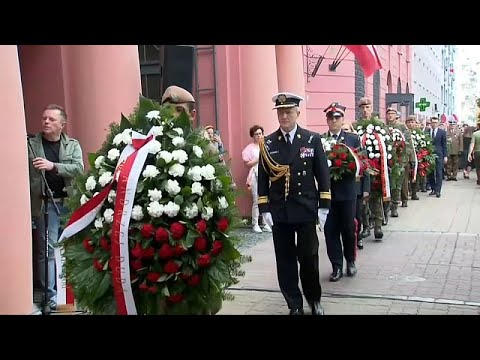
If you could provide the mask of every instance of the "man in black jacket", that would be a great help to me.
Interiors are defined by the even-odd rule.
[[[331,191],[332,197],[331,208],[326,220],[325,229],[325,236],[328,256],[332,265],[333,271],[330,277],[330,281],[335,282],[339,280],[343,275],[343,257],[345,257],[347,264],[347,275],[352,276],[356,276],[357,270],[355,263],[356,253],[355,219],[357,195],[358,191],[355,174],[344,174],[340,180],[331,179]],[[329,107],[325,109],[329,131],[322,135],[330,144],[343,144],[353,149],[358,149],[361,145],[358,135],[345,132],[342,128],[344,121],[345,107],[337,103],[332,103]]]
[[[322,228],[325,223],[330,205],[330,177],[326,158],[319,135],[297,126],[297,120],[300,114],[299,105],[302,98],[297,95],[283,92],[272,97],[280,126],[278,130],[264,138],[260,145],[260,159],[258,169],[258,200],[259,210],[268,225],[272,228],[279,286],[290,310],[290,315],[300,315],[304,313],[302,296],[298,284],[297,260],[300,265],[300,278],[304,295],[312,310],[312,315],[324,315],[323,309],[320,304],[321,288],[319,277],[319,258],[318,254],[319,244],[317,234],[317,220]]]

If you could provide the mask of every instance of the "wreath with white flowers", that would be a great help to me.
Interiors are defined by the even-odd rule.
[[[412,141],[415,148],[416,153],[418,162],[418,172],[420,176],[425,176],[435,170],[436,163],[436,159],[437,155],[435,154],[431,138],[429,134],[422,131],[422,130],[416,129],[412,131]]]
[[[119,261],[114,259],[113,229],[116,225],[116,209],[120,208],[117,191],[128,160],[120,161],[127,148],[145,146],[149,150],[139,170],[138,181],[134,192],[126,237],[128,244],[126,256],[121,259],[128,264],[129,272],[127,276],[137,314],[214,314],[219,311],[223,300],[234,297],[225,291],[242,276],[241,263],[251,260],[241,255],[237,249],[238,239],[230,232],[240,221],[235,203],[235,194],[231,189],[232,180],[227,165],[219,160],[218,154],[208,153],[208,142],[201,129],[195,130],[186,114],[175,117],[170,105],[161,105],[142,96],[134,111],[128,118],[122,115],[121,124],[112,124],[106,140],[100,150],[88,157],[91,170],[74,179],[73,194],[66,203],[70,211],[67,218],[73,220],[72,214],[87,206],[104,193],[105,199],[94,220],[83,229],[63,241],[65,261],[63,270],[68,284],[72,286],[78,306],[95,314],[118,314],[119,304],[115,291],[115,266],[119,267]],[[136,141],[144,141],[139,146]]]

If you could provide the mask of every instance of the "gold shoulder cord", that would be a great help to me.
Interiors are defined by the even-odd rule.
[[[261,139],[259,146],[261,154],[263,158],[262,165],[265,170],[269,175],[270,181],[274,182],[285,176],[285,199],[286,201],[289,193],[290,165],[282,165],[277,163],[270,155],[265,146],[264,139]],[[268,169],[265,166],[265,162],[266,162]]]

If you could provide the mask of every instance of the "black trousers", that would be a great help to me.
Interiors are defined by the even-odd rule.
[[[362,230],[363,221],[362,217],[363,209],[363,197],[357,197],[356,201],[355,202],[355,230],[356,237],[355,239],[357,243],[359,238],[359,236]]]
[[[338,268],[343,269],[343,257],[345,257],[346,261],[355,261],[356,252],[355,233],[355,212],[356,208],[355,204],[356,200],[349,200],[345,201],[332,201],[330,210],[325,225],[325,234],[327,253],[333,268],[334,269]],[[342,249],[342,241],[343,243],[343,252]]]
[[[276,222],[272,227],[273,237],[277,268],[277,275],[280,289],[288,305],[289,309],[294,309],[303,308],[303,301],[302,294],[298,285],[299,276],[298,272],[297,259],[300,266],[300,278],[303,291],[305,297],[309,303],[319,301],[321,297],[321,287],[319,277],[319,258],[318,254],[319,244],[317,234],[316,222],[298,223],[293,224]],[[297,235],[295,243],[295,234]]]
[[[429,181],[431,188],[431,189],[435,191],[435,193],[441,193],[443,180],[444,166],[443,157],[438,157],[436,160],[436,167],[434,172],[430,174],[429,175]]]

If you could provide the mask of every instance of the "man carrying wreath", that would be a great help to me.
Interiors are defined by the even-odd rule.
[[[347,264],[347,275],[351,276],[355,276],[357,272],[355,261],[356,256],[355,225],[355,217],[357,194],[357,188],[355,172],[350,172],[344,171],[340,179],[331,178],[331,208],[325,224],[325,237],[328,257],[332,265],[333,271],[330,277],[330,281],[335,282],[340,280],[343,276],[343,258],[345,257]],[[342,128],[346,108],[335,101],[328,107],[324,111],[326,115],[329,131],[323,134],[322,137],[335,148],[336,145],[342,144],[352,149],[358,149],[361,145],[358,135],[345,132]],[[335,162],[341,163],[341,159],[334,159],[331,166],[336,167]],[[348,153],[339,153],[346,159]]]

